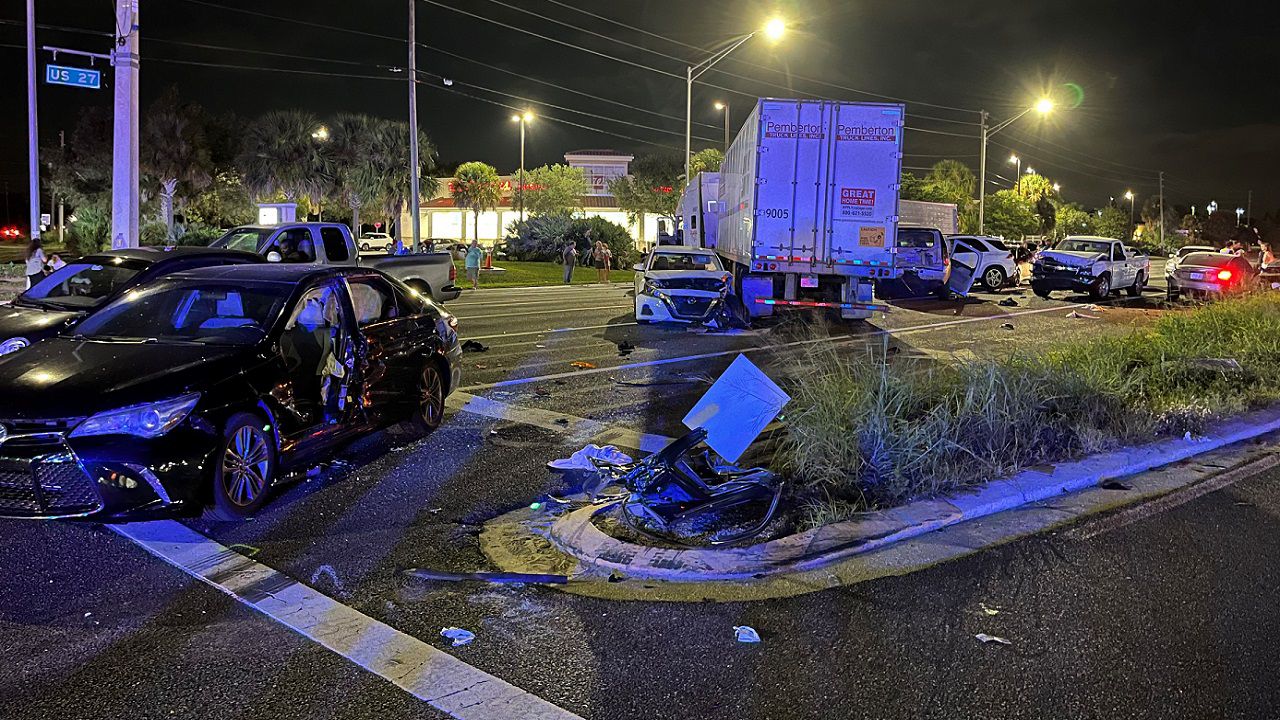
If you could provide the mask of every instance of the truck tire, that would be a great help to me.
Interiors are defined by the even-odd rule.
[[[1131,297],[1140,297],[1143,289],[1145,288],[1146,281],[1145,274],[1140,271],[1136,276],[1134,284],[1127,289],[1127,294]]]
[[[1111,285],[1111,278],[1109,273],[1103,273],[1091,287],[1089,293],[1090,297],[1096,300],[1105,299],[1110,296],[1112,290]]]

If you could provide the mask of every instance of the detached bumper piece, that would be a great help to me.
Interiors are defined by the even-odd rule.
[[[19,436],[0,442],[0,515],[11,517],[44,518],[70,518],[86,516],[102,510],[103,502],[95,481],[84,470],[74,455],[59,437]]]

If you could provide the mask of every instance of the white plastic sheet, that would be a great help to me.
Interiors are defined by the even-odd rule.
[[[729,463],[736,462],[765,427],[775,418],[791,398],[744,355],[739,355],[683,419],[684,425],[690,429],[703,428],[708,432],[706,443]]]

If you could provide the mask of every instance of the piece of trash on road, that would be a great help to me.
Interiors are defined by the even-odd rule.
[[[1073,310],[1065,317],[1072,319],[1100,319],[1096,316],[1093,316],[1078,312]]]
[[[589,444],[568,458],[554,460],[547,463],[548,468],[559,470],[594,470],[597,465],[591,461],[594,459],[607,464],[620,465],[632,462],[633,458],[612,445],[601,446],[594,444]]]
[[[1099,485],[1102,489],[1111,490],[1128,491],[1134,489],[1130,486],[1117,480],[1110,480]]]
[[[1015,299],[1010,297],[1002,300],[998,303],[999,306],[1010,307],[1018,307],[1019,303]]]
[[[546,345],[542,344],[535,344],[535,348],[544,349],[546,348]]]
[[[636,348],[634,344],[633,344],[625,340],[617,344],[618,354],[624,357],[630,355]]]
[[[1012,323],[1003,323],[1001,326],[1002,329],[1010,330],[1014,330],[1016,326]]]
[[[1002,637],[989,635],[985,633],[977,633],[974,638],[984,644],[988,644],[993,643],[1003,645],[1012,645],[1013,643],[1009,640]]]
[[[450,639],[453,647],[457,647],[469,644],[476,638],[475,634],[466,630],[454,627],[447,627],[440,631],[441,636]]]
[[[465,352],[485,352],[490,348],[475,340],[468,340],[462,343],[461,349]]]
[[[625,581],[626,577],[619,572],[615,570],[610,573],[607,581],[610,583],[619,583]]]
[[[997,608],[987,606],[985,603],[979,603],[979,607],[983,614],[989,616],[993,616],[999,614],[999,609]]]
[[[598,366],[592,363],[583,361],[575,361],[570,363],[572,367],[580,369],[594,369]]]
[[[548,396],[552,394],[549,389],[539,387],[534,390],[535,395],[542,396]]]
[[[745,626],[734,626],[735,638],[739,643],[760,643],[761,639],[758,633],[753,627]]]
[[[1105,308],[1095,304],[1088,304],[1084,309],[1089,312],[1100,313],[1107,312],[1107,308]]]

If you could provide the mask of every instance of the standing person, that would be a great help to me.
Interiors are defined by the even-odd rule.
[[[50,256],[47,265],[50,273],[58,271],[68,264],[61,258],[59,254],[55,253]]]
[[[596,241],[592,254],[593,264],[597,273],[597,282],[607,284],[608,280],[611,258],[611,252],[607,246],[601,241]]]
[[[42,240],[38,237],[32,237],[28,245],[25,254],[27,285],[28,289],[40,281],[44,276],[47,259],[42,246]]]
[[[578,253],[575,244],[572,240],[567,240],[561,253],[564,269],[564,284],[571,284],[573,269],[577,261]]]
[[[468,280],[471,281],[473,290],[479,290],[479,285],[478,281],[480,269],[480,264],[483,257],[483,251],[480,247],[477,240],[473,239],[465,255],[465,268]]]

